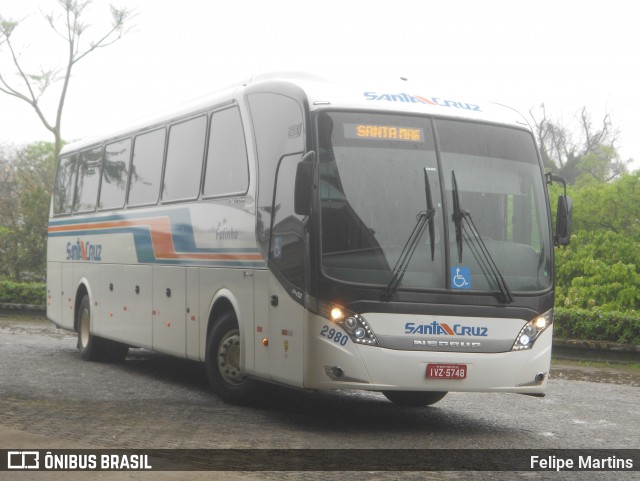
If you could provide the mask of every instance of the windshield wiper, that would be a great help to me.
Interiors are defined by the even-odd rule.
[[[508,286],[475,225],[469,212],[464,210],[460,206],[459,193],[455,174],[452,170],[453,211],[452,218],[455,225],[456,239],[458,254],[458,263],[462,263],[463,239],[466,238],[471,251],[478,262],[483,272],[492,276],[496,284],[506,303],[511,303],[514,299],[509,287]]]
[[[425,191],[427,210],[419,212],[417,216],[417,222],[405,244],[397,261],[392,271],[393,275],[384,292],[383,298],[388,301],[397,289],[405,274],[412,257],[425,230],[428,224],[429,229],[431,248],[431,260],[434,261],[435,249],[435,238],[434,219],[436,211],[433,205],[430,186],[426,167],[424,173]]]

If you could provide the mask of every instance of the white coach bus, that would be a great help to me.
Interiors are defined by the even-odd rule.
[[[379,391],[398,405],[427,405],[438,401],[449,391],[509,392],[543,396],[550,367],[554,293],[553,246],[569,242],[571,202],[565,195],[560,198],[555,239],[552,232],[546,180],[531,131],[522,117],[510,108],[465,98],[441,98],[405,82],[384,88],[369,84],[348,88],[310,76],[275,74],[255,78],[194,104],[129,128],[65,146],[59,157],[48,228],[47,315],[58,327],[76,331],[83,360],[122,361],[133,346],[204,362],[213,391],[226,402],[242,403],[253,397],[265,381],[308,389],[356,389]]]

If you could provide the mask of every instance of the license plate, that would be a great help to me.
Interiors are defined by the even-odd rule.
[[[467,365],[463,364],[428,364],[427,367],[426,377],[430,379],[465,379],[467,372]]]

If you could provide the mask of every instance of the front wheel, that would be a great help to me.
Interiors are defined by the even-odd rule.
[[[91,333],[91,314],[90,301],[87,294],[82,299],[77,312],[77,328],[78,338],[77,345],[82,359],[86,361],[120,362],[126,358],[129,346],[118,342],[109,340],[96,336]]]
[[[427,391],[383,391],[383,395],[392,402],[397,405],[409,407],[421,407],[434,404],[444,398],[447,392]]]
[[[206,348],[205,363],[207,378],[215,394],[225,402],[233,404],[245,404],[254,399],[261,386],[260,382],[247,376],[240,368],[241,353],[240,348],[240,334],[237,320],[234,312],[227,312],[218,319],[213,326],[208,336]]]

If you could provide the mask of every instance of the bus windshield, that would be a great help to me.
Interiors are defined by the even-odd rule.
[[[387,287],[394,275],[393,271],[420,217],[426,213],[425,183],[429,182],[435,213],[433,220],[434,247],[428,234],[422,234],[397,288],[417,290],[456,289],[498,291],[496,280],[500,276],[510,291],[528,292],[544,290],[551,286],[551,246],[543,179],[531,134],[524,130],[465,121],[373,113],[323,112],[318,116],[318,134],[320,181],[322,268],[325,275],[338,281]],[[461,229],[457,234],[454,220],[454,193],[458,199],[459,208],[478,230]],[[487,257],[482,255],[483,248],[497,269],[489,268]],[[452,171],[457,181],[457,190],[452,189]]]

